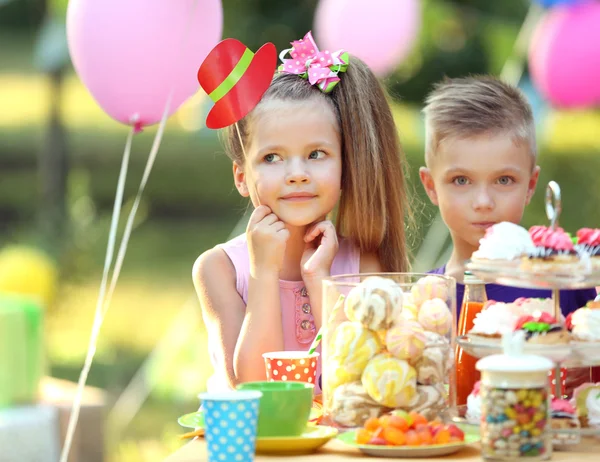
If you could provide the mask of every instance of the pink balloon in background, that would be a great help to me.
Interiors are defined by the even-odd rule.
[[[600,1],[588,1],[580,4],[553,8],[545,15],[538,25],[531,42],[529,52],[529,67],[533,83],[544,97],[548,99],[554,106],[569,108],[582,108],[600,105]]]
[[[169,113],[174,113],[183,102],[194,94],[199,88],[196,76],[198,68],[206,56],[221,38],[223,21],[222,0],[69,0],[67,14],[67,32],[70,55],[77,74],[103,110],[114,119],[125,124],[133,124],[139,127],[155,124],[162,118],[169,95],[173,90]]]
[[[320,50],[333,50],[343,49],[363,60],[375,74],[382,76],[391,72],[407,57],[417,39],[421,22],[421,6],[419,0],[320,0],[315,15],[315,38]]]

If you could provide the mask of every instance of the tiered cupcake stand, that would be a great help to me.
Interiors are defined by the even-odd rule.
[[[570,290],[590,288],[600,286],[600,272],[585,271],[560,273],[520,271],[516,267],[488,266],[473,262],[468,262],[467,269],[485,282],[516,287],[551,290],[554,307],[554,315],[556,319],[561,319],[561,311],[559,294],[561,290]],[[561,369],[569,369],[596,366],[600,366],[600,349],[598,343],[590,342],[572,342],[567,344],[551,345],[538,344],[525,346],[525,353],[543,356],[553,361],[556,365],[554,385],[555,387],[554,396],[564,398],[561,381]],[[472,338],[468,335],[464,335],[457,338],[457,342],[466,352],[475,357],[480,358],[490,355],[502,353],[502,346],[500,342],[494,343],[488,341]],[[555,182],[550,182],[547,189],[546,200],[546,211],[553,227],[557,225],[558,217],[560,213],[560,189]],[[561,434],[576,434],[582,436],[600,435],[600,428],[579,428],[577,429],[560,429]]]

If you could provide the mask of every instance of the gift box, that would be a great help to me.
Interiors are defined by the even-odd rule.
[[[33,299],[23,296],[8,294],[0,294],[0,408],[16,405],[22,405],[35,403],[37,399],[40,381],[44,372],[44,351],[43,310],[40,304]]]
[[[8,408],[0,410],[0,462],[58,462],[60,445],[59,434],[58,411],[54,407],[46,405],[35,405],[33,406],[23,406]]]

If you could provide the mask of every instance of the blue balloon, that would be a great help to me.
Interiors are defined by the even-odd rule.
[[[566,5],[573,5],[581,2],[581,0],[536,0],[539,4],[546,8],[550,8],[555,6]]]

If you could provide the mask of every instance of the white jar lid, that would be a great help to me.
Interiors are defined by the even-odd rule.
[[[504,334],[502,341],[504,353],[485,357],[479,360],[476,364],[476,369],[483,372],[526,373],[530,372],[533,373],[548,372],[553,369],[554,363],[547,358],[538,355],[524,354],[523,351],[525,340],[524,334],[521,330],[516,332]]]
[[[476,364],[476,369],[480,371],[499,372],[509,372],[521,373],[530,372],[534,373],[541,372],[548,372],[554,368],[554,363],[547,358],[535,355],[515,355],[499,354],[485,357],[479,360]]]

